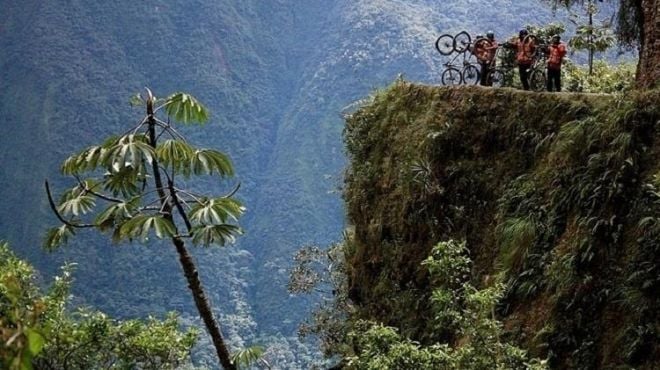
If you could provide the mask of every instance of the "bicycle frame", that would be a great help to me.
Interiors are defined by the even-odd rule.
[[[448,67],[465,67],[474,63],[470,62],[470,57],[475,55],[470,51],[470,47],[464,51],[460,53],[455,54],[448,63],[443,63],[443,66]],[[461,64],[455,62],[460,56],[462,56],[462,60]]]

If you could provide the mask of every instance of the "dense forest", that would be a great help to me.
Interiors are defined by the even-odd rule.
[[[234,163],[233,178],[202,177],[183,181],[193,194],[229,194],[246,207],[235,243],[219,243],[216,233],[191,238],[200,245],[189,250],[235,361],[276,368],[305,368],[335,364],[380,368],[388,362],[368,364],[369,335],[393,339],[412,358],[426,349],[410,343],[451,343],[456,331],[424,332],[433,315],[434,260],[430,249],[440,241],[470,267],[470,289],[492,296],[483,303],[497,312],[484,325],[504,326],[492,332],[499,338],[519,337],[503,350],[518,362],[570,367],[653,363],[658,324],[642,320],[657,310],[657,302],[643,294],[653,287],[654,264],[632,277],[635,260],[658,257],[631,243],[634,222],[652,239],[655,213],[644,187],[653,187],[653,109],[658,94],[639,94],[627,102],[616,96],[556,97],[437,88],[445,59],[432,47],[441,33],[494,31],[500,40],[510,38],[523,26],[544,27],[561,22],[568,39],[586,18],[579,2],[567,10],[561,1],[463,1],[397,0],[310,2],[290,1],[100,2],[70,3],[0,0],[0,111],[4,121],[0,128],[0,181],[7,205],[0,211],[0,237],[7,262],[0,283],[21,287],[25,295],[8,292],[1,313],[17,312],[8,322],[32,313],[20,311],[20,302],[44,309],[23,345],[56,361],[68,347],[30,346],[65,326],[60,339],[84,340],[96,324],[116,336],[127,335],[142,349],[131,357],[121,348],[99,340],[98,359],[80,357],[78,368],[120,357],[128,367],[217,367],[213,341],[206,335],[179,264],[180,255],[166,238],[180,235],[156,219],[136,233],[117,227],[120,243],[90,230],[78,230],[75,235],[46,233],[59,222],[52,202],[75,217],[89,209],[64,191],[72,185],[58,170],[66,158],[135,126],[142,119],[144,106],[130,106],[128,100],[148,86],[158,98],[171,99],[177,91],[190,92],[209,110],[208,122],[204,128],[180,124],[187,120],[168,110],[164,121],[201,148],[216,148]],[[593,143],[592,153],[574,153],[575,171],[622,171],[636,180],[621,198],[613,198],[591,211],[559,208],[547,216],[550,189],[543,187],[552,173],[535,169],[571,122],[632,112],[633,106],[644,113],[597,125],[581,122],[584,132],[592,130],[645,146],[631,158],[633,170],[626,167],[628,157],[591,169],[580,161],[614,154]],[[566,77],[575,90],[612,93],[633,88],[631,61],[638,51],[627,46],[653,38],[653,28],[639,28],[618,55],[616,45],[597,55],[596,76],[584,77],[585,51],[570,54],[572,68]],[[320,267],[340,289],[324,286],[336,295],[291,295],[289,276],[306,257],[305,250],[315,251],[310,258],[332,259],[330,266]],[[562,302],[576,297],[600,303],[580,306],[589,315],[601,315],[586,328],[571,320],[569,334],[528,322],[539,317],[520,308],[524,305],[553,312],[548,325],[565,325]],[[562,239],[583,241],[592,257],[572,271],[554,243]],[[621,247],[616,257],[593,249],[611,242],[580,234],[584,228],[619,228]],[[621,302],[623,294],[642,294],[639,311],[605,334],[593,336],[609,323],[606,316],[628,312]],[[515,244],[506,274],[491,287],[488,277],[496,274],[497,248]],[[638,86],[654,85],[654,42],[642,50],[638,71],[651,71]],[[573,280],[549,285],[539,259]],[[618,2],[598,3],[597,23],[613,19]],[[574,281],[595,280],[596,296],[575,294]],[[499,118],[467,123],[461,117],[483,116],[485,106]],[[65,245],[46,252],[41,245],[55,237],[67,239]],[[600,262],[625,255],[611,270],[595,272]],[[524,198],[538,215],[528,221],[531,210],[510,208]],[[153,143],[155,152],[145,149],[141,154],[170,163]],[[576,349],[574,341],[597,338],[599,343]],[[47,178],[53,195],[67,194],[50,202],[43,185]],[[440,121],[465,133],[459,134],[434,127]],[[160,346],[173,340],[181,345],[166,354]],[[504,102],[526,107],[513,117]],[[311,342],[298,339],[297,331],[316,333]],[[523,236],[503,235],[515,227],[522,228]],[[616,345],[626,346],[627,354],[611,354]],[[337,330],[341,338],[328,341],[328,330]],[[603,298],[605,288],[626,290]],[[433,147],[427,139],[432,136],[446,144]],[[319,325],[325,313],[335,327]],[[569,201],[576,201],[573,188],[566,183]],[[450,101],[458,110],[436,107]],[[413,130],[390,133],[388,126]],[[608,65],[622,60],[630,63],[616,68]],[[584,354],[584,359],[568,356],[574,350]],[[14,331],[0,334],[7,344]],[[495,149],[521,149],[509,155]],[[533,290],[521,298],[521,286]],[[528,119],[543,127],[526,127]],[[449,184],[432,183],[447,176]],[[198,165],[213,172],[204,159]],[[529,243],[520,253],[517,243]]]

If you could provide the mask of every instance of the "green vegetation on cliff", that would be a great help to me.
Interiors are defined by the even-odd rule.
[[[658,290],[660,286],[660,135],[658,131],[660,91],[636,92],[627,96],[531,93],[506,89],[442,88],[398,82],[374,95],[372,102],[348,117],[345,138],[351,165],[346,180],[345,197],[350,222],[355,226],[355,237],[345,250],[349,283],[348,294],[356,306],[355,319],[366,319],[397,328],[402,336],[426,345],[448,342],[460,347],[464,338],[457,331],[433,325],[439,314],[432,300],[433,285],[424,261],[438,241],[465,240],[472,261],[471,283],[481,290],[493,285],[501,273],[506,287],[497,307],[497,315],[504,325],[504,337],[557,368],[589,368],[623,366],[652,368],[660,363],[657,337],[660,332]]]

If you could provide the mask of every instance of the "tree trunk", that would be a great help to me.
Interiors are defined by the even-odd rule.
[[[660,0],[641,0],[641,7],[642,23],[640,31],[640,50],[639,61],[637,69],[637,86],[644,89],[648,89],[656,87],[660,87]]]
[[[589,5],[589,33],[588,39],[589,51],[589,61],[588,59],[589,67],[589,75],[591,76],[593,73],[594,46],[593,41],[594,43],[594,37],[593,35],[594,33],[593,22],[592,3],[590,0]]]
[[[183,271],[188,283],[188,286],[192,293],[195,304],[199,314],[203,321],[216,349],[217,354],[221,365],[225,370],[236,370],[236,366],[232,363],[230,354],[225,344],[218,324],[213,315],[210,304],[206,296],[193,260],[191,256],[188,252],[182,239],[178,237],[173,237],[172,241],[176,248]],[[172,208],[167,199],[158,161],[154,158],[152,162],[152,168],[155,184],[163,209],[164,217],[174,224],[174,220],[171,212]],[[149,127],[149,143],[155,150],[157,143],[157,138],[155,132],[156,125],[153,108],[153,99],[149,90],[149,96],[147,99],[147,111]],[[191,228],[187,222],[186,227]]]
[[[211,337],[222,366],[226,370],[235,370],[236,366],[231,361],[229,352],[225,344],[217,322],[214,318],[208,299],[206,297],[194,263],[192,258],[185,247],[184,242],[179,238],[174,237],[172,240],[176,247],[184,274],[188,282],[188,287],[192,292],[196,307]]]

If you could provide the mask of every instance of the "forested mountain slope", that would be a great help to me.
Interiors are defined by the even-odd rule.
[[[0,186],[3,190],[4,205],[0,211],[0,238],[8,239],[21,256],[27,256],[44,274],[51,275],[64,258],[78,263],[76,294],[78,302],[94,305],[117,316],[137,316],[174,309],[191,312],[191,305],[172,250],[165,244],[113,246],[99,237],[82,233],[68,249],[47,255],[38,248],[45,228],[54,222],[45,198],[42,182],[47,177],[62,188],[56,167],[68,154],[128,125],[139,116],[128,106],[128,98],[146,86],[161,96],[177,91],[188,91],[206,104],[212,113],[211,124],[202,129],[185,130],[193,141],[225,151],[235,160],[239,195],[249,210],[241,222],[247,233],[236,246],[223,250],[196,250],[201,273],[223,322],[228,322],[230,340],[237,345],[256,340],[258,334],[291,336],[307,304],[286,294],[285,286],[292,253],[302,244],[336,241],[344,225],[342,204],[337,191],[345,162],[341,141],[341,109],[402,74],[412,80],[437,83],[443,61],[432,47],[435,37],[444,32],[495,30],[498,35],[513,34],[524,24],[552,21],[552,11],[535,0],[485,2],[473,0],[442,2],[426,0],[408,1],[399,0],[361,1],[243,0],[149,1],[133,2],[0,0],[0,159]],[[221,193],[234,184],[207,183],[205,191]]]

